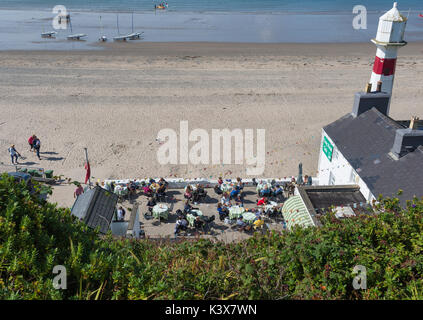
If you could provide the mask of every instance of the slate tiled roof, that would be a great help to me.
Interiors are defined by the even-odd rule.
[[[94,188],[86,190],[84,193],[77,197],[71,211],[71,213],[81,219],[90,227],[94,229],[100,226],[100,232],[104,234],[109,230],[109,227],[113,217],[117,202],[118,196],[98,186]]]
[[[403,205],[405,200],[410,200],[414,196],[423,197],[423,146],[421,146],[414,151],[402,156],[399,160],[395,160],[390,157],[389,153],[393,145],[397,129],[404,129],[404,126],[373,108],[354,118],[351,113],[326,126],[324,130],[333,141],[338,149],[355,170],[366,184],[376,198],[380,194],[387,196],[396,196],[399,189],[403,190],[403,194],[399,197]]]

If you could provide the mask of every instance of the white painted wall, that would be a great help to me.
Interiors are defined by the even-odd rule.
[[[356,184],[360,186],[360,190],[367,201],[371,201],[375,198],[365,183],[345,158],[332,140],[322,128],[322,134],[319,154],[318,177],[319,185],[341,185]],[[334,147],[332,158],[331,162],[323,152],[323,144],[324,138],[325,136]],[[331,174],[334,179],[334,183],[331,183]]]

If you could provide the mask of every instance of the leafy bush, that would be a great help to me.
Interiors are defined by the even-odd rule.
[[[397,199],[380,199],[376,214],[363,214],[356,217],[340,221],[331,214],[326,215],[320,228],[296,228],[289,233],[281,234],[274,232],[263,235],[256,235],[246,241],[228,244],[206,240],[171,242],[144,240],[114,239],[110,234],[104,237],[70,215],[69,209],[60,208],[39,198],[36,194],[30,194],[23,183],[18,183],[4,174],[0,180],[0,299],[423,299],[423,199],[414,199],[408,202],[405,209],[401,209]],[[355,265],[364,265],[367,270],[367,290],[354,290],[352,284],[354,276],[352,272]],[[67,269],[67,290],[53,289],[54,265],[64,265]]]

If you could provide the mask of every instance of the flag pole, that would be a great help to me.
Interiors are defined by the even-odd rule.
[[[86,146],[84,149],[85,150],[86,164],[88,167],[88,154]],[[88,178],[88,185],[91,187],[90,175]]]

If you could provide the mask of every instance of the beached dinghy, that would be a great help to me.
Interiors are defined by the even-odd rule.
[[[48,32],[45,32],[41,33],[41,37],[46,38],[54,38],[57,33],[56,31],[52,31]]]
[[[127,39],[132,40],[140,39],[142,34],[143,34],[143,32],[139,33],[140,32],[136,32],[129,34],[125,37],[127,37]]]
[[[81,34],[83,33],[77,34],[72,34],[73,33],[72,28],[72,23],[70,19],[69,18],[69,23],[71,31],[71,34],[69,35],[67,36],[67,40],[81,40],[81,38],[83,38],[87,36],[86,34]]]
[[[99,41],[106,42],[107,40],[107,39],[106,35],[104,35],[102,22],[101,19],[101,15],[100,17],[100,23],[101,31],[101,35],[99,39]]]
[[[134,40],[141,39],[141,35],[145,32],[134,32],[133,19],[133,13],[132,15],[132,33],[126,35],[113,37],[113,40],[116,41],[121,41]],[[118,15],[117,17],[117,28],[119,34],[119,24]]]
[[[140,39],[141,35],[143,32],[139,33],[141,32],[134,32],[134,25],[133,12],[132,15],[132,32],[130,34],[126,35],[127,39],[130,40],[135,40]]]
[[[87,36],[86,34],[70,34],[72,35],[68,35],[67,38],[69,40],[81,40],[81,38],[83,38]]]
[[[127,40],[126,36],[117,36],[112,38],[114,39],[112,40],[117,41],[125,41]]]
[[[120,35],[113,37],[113,40],[116,41],[125,41],[127,40],[126,36],[121,36]],[[119,27],[119,16],[117,13],[117,28],[118,34],[120,34]]]

